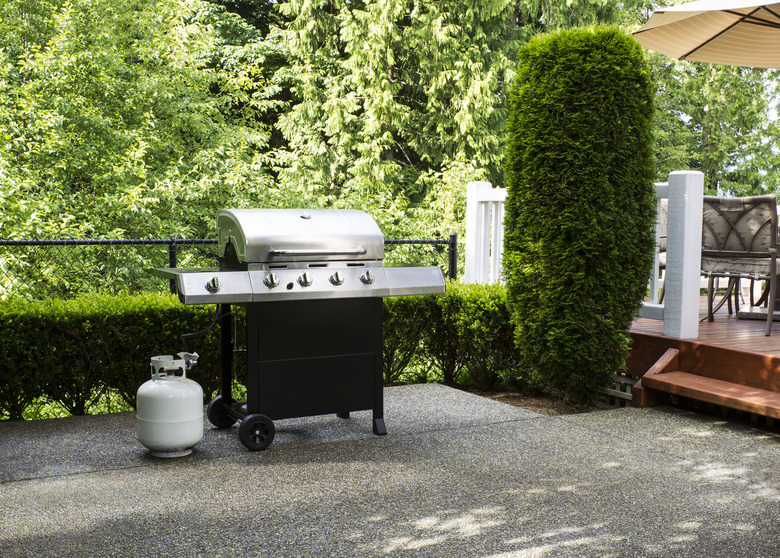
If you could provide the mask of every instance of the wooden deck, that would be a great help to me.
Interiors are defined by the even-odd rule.
[[[766,321],[754,320],[738,319],[734,314],[728,315],[725,305],[715,315],[715,321],[710,323],[706,322],[706,297],[702,297],[700,301],[700,310],[699,337],[689,341],[735,350],[756,352],[780,357],[780,321],[774,321],[771,337],[765,336]],[[638,318],[632,325],[631,332],[663,336],[663,321]]]
[[[780,321],[774,321],[771,337],[765,335],[766,321],[741,319],[728,314],[725,307],[716,313],[714,322],[706,322],[706,298],[700,307],[699,337],[695,339],[680,339],[664,337],[662,321],[637,318],[631,327],[632,346],[627,365],[627,374],[634,376],[647,376],[647,381],[637,383],[633,392],[633,405],[644,406],[660,403],[671,393],[685,395],[699,400],[745,410],[756,414],[780,418]],[[735,405],[724,382],[732,384],[735,392],[743,392],[744,402]],[[766,403],[767,398],[773,401],[774,408],[769,408]],[[756,397],[765,402],[758,405]]]

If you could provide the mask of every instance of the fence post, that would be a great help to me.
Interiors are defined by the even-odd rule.
[[[448,278],[454,281],[457,279],[457,265],[458,257],[457,248],[458,236],[456,232],[452,232],[449,237],[448,252]]]
[[[491,182],[475,182],[467,183],[467,199],[465,252],[466,250],[464,281],[466,283],[488,282],[490,240],[489,229],[485,225],[490,221],[490,205],[479,203],[479,191],[492,188]]]
[[[667,245],[667,263],[665,283],[664,324],[664,335],[677,338],[698,338],[699,303],[703,196],[703,173],[695,171],[675,171],[669,174],[668,230]]]
[[[494,203],[489,205],[493,208],[492,223],[492,227],[490,245],[490,269],[488,273],[488,282],[492,283],[501,282],[503,265],[502,265],[504,242],[504,226],[505,208],[502,198],[500,203]]]
[[[175,238],[171,238],[169,246],[169,268],[177,268],[177,254],[178,250]],[[174,294],[178,291],[177,290],[176,281],[172,278],[170,281],[170,292]]]
[[[668,225],[668,207],[669,189],[668,182],[654,184],[656,201],[656,215],[655,238],[656,244],[654,252],[654,261],[649,285],[650,295],[648,302],[643,302],[639,313],[639,317],[658,320],[664,320],[664,306],[659,303],[659,282],[660,266],[659,247],[661,235],[661,229],[663,228],[664,239],[667,235]],[[666,200],[667,216],[662,215],[662,205],[664,200]]]

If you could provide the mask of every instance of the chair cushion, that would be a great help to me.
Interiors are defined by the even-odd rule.
[[[770,259],[742,258],[710,258],[703,256],[701,260],[701,269],[704,274],[731,274],[768,276],[770,271]]]

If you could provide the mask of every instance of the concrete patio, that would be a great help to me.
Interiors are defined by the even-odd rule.
[[[780,436],[776,432],[665,407],[650,409],[619,409],[552,418],[438,385],[389,387],[385,392],[387,437],[372,436],[370,412],[355,413],[346,421],[330,416],[278,421],[276,441],[264,452],[250,453],[239,442],[235,428],[224,431],[206,426],[204,439],[189,457],[168,460],[150,457],[137,440],[133,413],[0,424],[0,556],[77,556],[448,557],[512,558],[529,557],[729,556],[774,557],[780,555]]]

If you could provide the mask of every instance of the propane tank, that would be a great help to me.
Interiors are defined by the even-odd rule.
[[[198,353],[177,353],[178,359],[170,355],[154,356],[151,360],[151,379],[147,381],[137,390],[137,433],[139,442],[150,450],[151,455],[162,457],[177,457],[188,455],[192,449],[203,437],[203,390],[198,383],[186,377],[187,371],[197,363]]]

